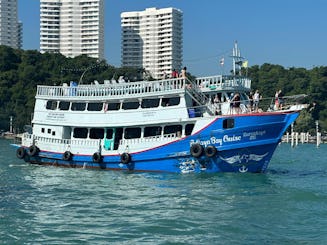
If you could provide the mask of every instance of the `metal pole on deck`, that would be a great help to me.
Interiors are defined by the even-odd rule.
[[[316,135],[317,133],[316,138],[316,144],[317,148],[318,148],[320,144],[319,135],[319,121],[318,120],[314,123],[316,123]]]
[[[13,133],[13,116],[10,116],[10,128],[9,132],[12,133]]]
[[[292,122],[291,127],[291,146],[294,147],[294,134],[293,127],[294,129],[294,125]]]

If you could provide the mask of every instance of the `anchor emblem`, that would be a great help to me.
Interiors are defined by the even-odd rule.
[[[243,166],[239,168],[239,172],[244,173],[248,171],[248,169],[245,165],[241,165]]]

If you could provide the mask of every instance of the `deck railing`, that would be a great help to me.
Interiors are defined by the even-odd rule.
[[[71,87],[66,84],[59,86],[52,86],[38,85],[37,90],[36,97],[40,98],[44,97],[47,98],[51,97],[56,98],[86,98],[91,98],[108,97],[113,98],[115,97],[120,98],[124,96],[134,97],[149,93],[158,94],[170,92],[175,92],[185,90],[188,83],[187,79],[181,78],[172,78],[174,79],[169,79],[153,81],[131,82],[118,83],[106,82],[105,84],[77,85],[73,82]],[[251,80],[244,77],[226,76],[213,76],[209,77],[196,78],[195,82],[196,86],[201,89],[226,89],[243,87],[244,88],[250,88]]]
[[[251,87],[251,80],[248,78],[242,76],[222,75],[218,76],[201,77],[196,79],[196,82],[199,87],[203,89],[227,89],[236,88],[234,89],[241,88],[250,89]]]

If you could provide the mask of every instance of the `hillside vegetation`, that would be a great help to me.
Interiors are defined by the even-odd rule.
[[[143,70],[127,68],[117,68],[108,64],[104,61],[99,62],[95,59],[90,58],[86,56],[79,56],[75,58],[67,58],[60,54],[42,54],[34,50],[17,50],[4,46],[0,46],[0,129],[8,130],[9,126],[9,117],[13,115],[14,121],[14,127],[21,132],[25,124],[30,124],[32,114],[34,106],[34,99],[37,85],[59,85],[65,82],[82,80],[85,83],[95,80],[101,81],[122,76],[128,77],[132,81],[136,81],[142,76]],[[309,110],[303,111],[296,123],[296,130],[301,131],[313,131],[315,126],[315,121],[319,120],[320,125],[323,130],[327,132],[327,103],[326,99],[327,91],[327,67],[316,67],[310,70],[302,68],[291,68],[287,69],[279,65],[267,64],[261,66],[255,65],[247,69],[248,76],[252,79],[252,88],[260,91],[263,97],[273,97],[277,89],[282,89],[285,95],[300,94],[305,94],[309,95],[306,102],[317,105]]]

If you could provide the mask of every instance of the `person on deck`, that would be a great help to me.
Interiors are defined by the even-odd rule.
[[[254,111],[257,112],[258,112],[259,105],[260,95],[259,90],[255,90],[257,91],[255,92],[253,97],[254,107]]]

